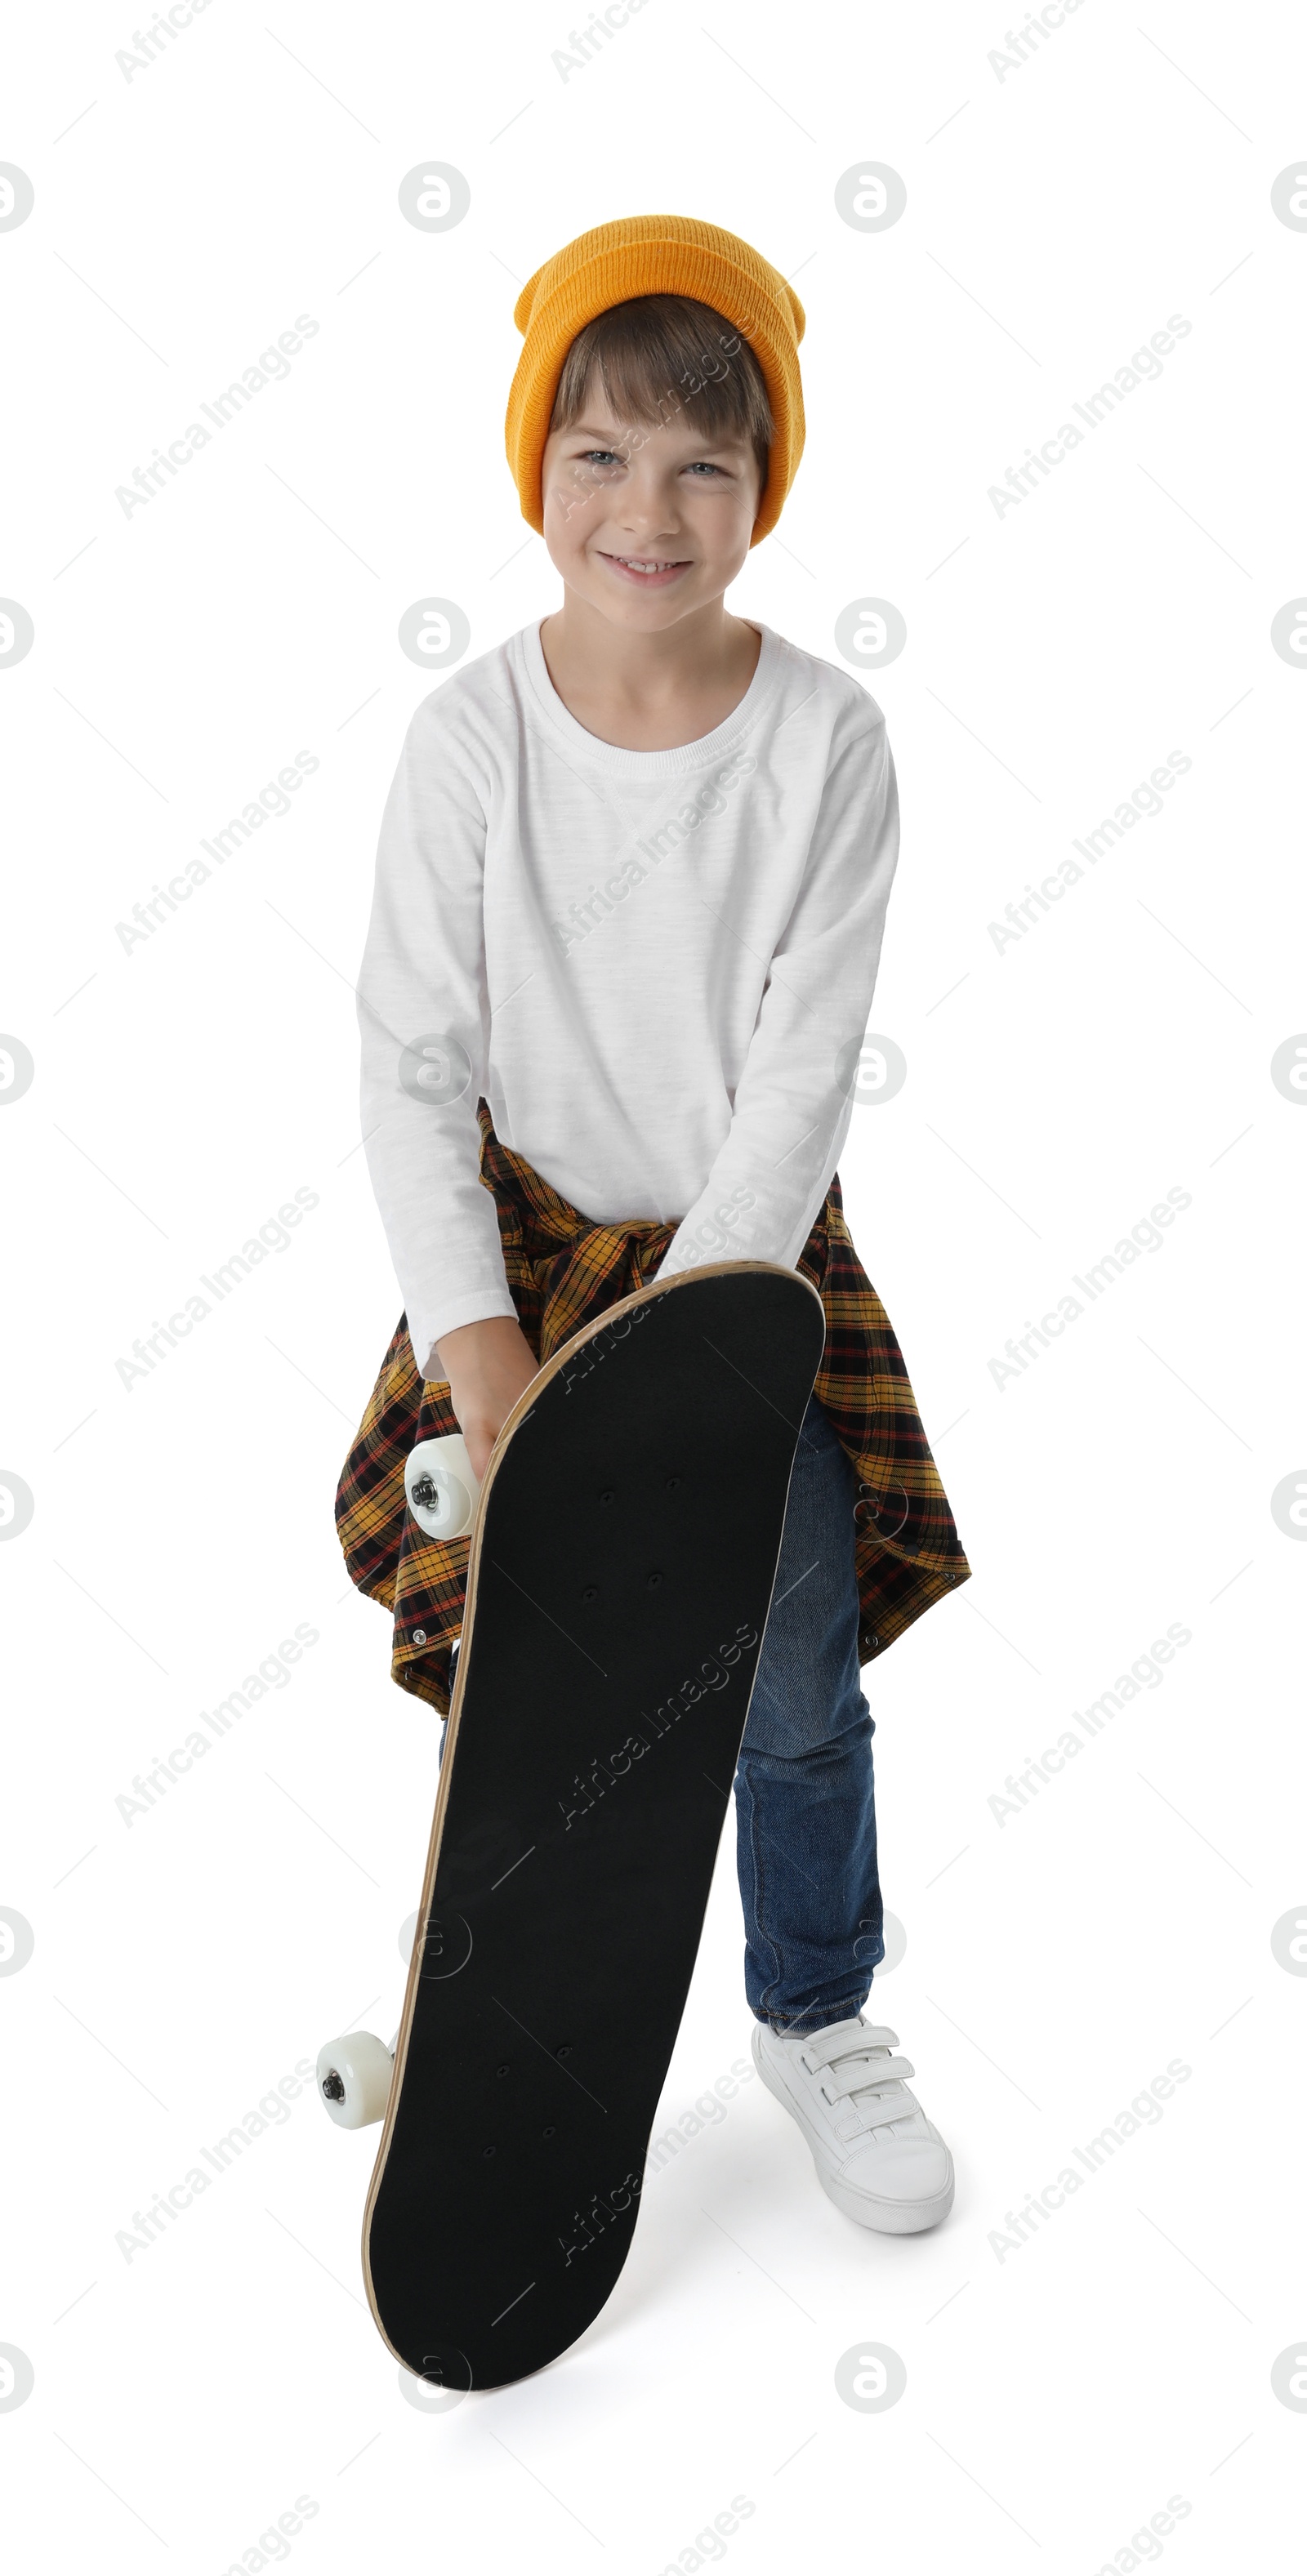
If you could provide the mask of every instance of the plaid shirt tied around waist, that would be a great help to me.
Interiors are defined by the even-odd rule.
[[[819,1291],[826,1319],[826,1342],[814,1390],[860,1478],[855,1513],[855,1559],[860,1604],[859,1657],[863,1665],[885,1651],[924,1611],[970,1577],[951,1509],[921,1422],[898,1339],[850,1239],[837,1175],[795,1267]],[[462,1629],[470,1537],[442,1542],[427,1537],[406,1507],[404,1461],[417,1442],[458,1432],[447,1383],[420,1379],[404,1317],[400,1317],[340,1480],[334,1514],[351,1580],[393,1614],[392,1679],[448,1716],[452,1647]],[[488,1105],[480,1101],[481,1180],[494,1196],[507,1279],[522,1331],[541,1366],[574,1332],[653,1279],[675,1233],[674,1224],[650,1219],[601,1224],[588,1219],[495,1135]]]

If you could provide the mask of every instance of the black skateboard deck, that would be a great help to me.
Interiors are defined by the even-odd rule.
[[[796,1271],[734,1261],[694,1271],[624,1299],[555,1354],[509,1416],[489,1461],[472,1536],[463,1632],[390,2096],[363,2224],[363,2267],[373,2318],[405,2368],[452,2389],[499,2387],[543,2368],[581,2335],[609,2298],[631,2244],[650,2130],[685,2004],[774,1584],[792,1465],[825,1338],[821,1299]]]

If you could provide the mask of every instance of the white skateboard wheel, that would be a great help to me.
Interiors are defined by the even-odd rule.
[[[331,2119],[343,2128],[356,2129],[382,2121],[385,2115],[393,2069],[393,2054],[373,2033],[353,2033],[326,2044],[317,2055],[318,2092]]]
[[[406,1458],[405,1489],[408,1506],[424,1533],[435,1539],[448,1540],[467,1535],[471,1528],[479,1489],[461,1433],[419,1442]]]

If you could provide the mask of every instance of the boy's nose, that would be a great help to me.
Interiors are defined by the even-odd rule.
[[[624,532],[648,542],[656,537],[670,540],[676,532],[676,514],[655,498],[643,505],[629,493],[624,499],[617,523]]]

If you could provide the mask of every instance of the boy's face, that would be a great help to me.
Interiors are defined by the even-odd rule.
[[[545,543],[567,586],[616,626],[639,632],[659,632],[720,597],[746,559],[760,499],[760,472],[751,442],[699,433],[681,416],[662,426],[619,422],[596,378],[592,380],[580,420],[571,429],[550,432],[542,464]]]

